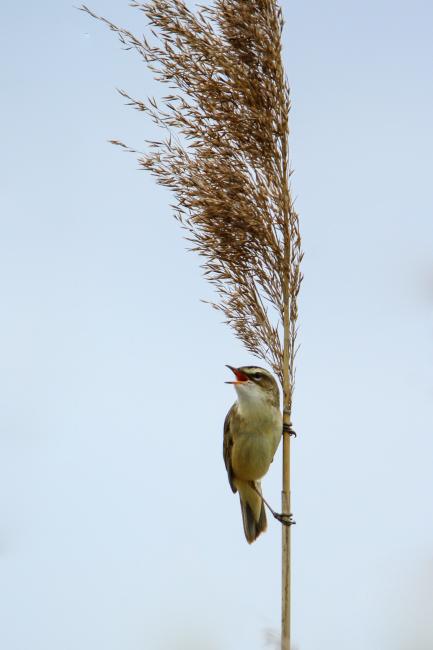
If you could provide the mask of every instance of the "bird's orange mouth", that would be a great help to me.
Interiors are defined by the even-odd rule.
[[[249,380],[248,376],[241,371],[237,368],[227,365],[228,368],[234,373],[236,377],[236,381],[228,381],[224,383],[233,384],[241,384],[245,383]]]

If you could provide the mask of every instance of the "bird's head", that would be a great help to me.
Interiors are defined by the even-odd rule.
[[[279,408],[279,388],[277,382],[271,373],[261,367],[253,366],[233,367],[229,365],[227,367],[235,374],[235,380],[225,382],[234,385],[239,399],[239,401],[266,401]]]

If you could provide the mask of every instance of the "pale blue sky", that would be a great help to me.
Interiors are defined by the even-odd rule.
[[[61,0],[38,3],[3,3],[0,12],[2,71],[0,273],[0,645],[3,650],[255,650],[266,648],[266,632],[279,629],[280,533],[277,523],[250,548],[244,540],[238,502],[229,489],[221,455],[222,421],[234,397],[224,364],[244,364],[253,361],[216,314],[198,299],[213,296],[169,211],[170,196],[107,140],[116,137],[138,147],[155,132],[143,116],[127,109],[113,88],[122,87],[141,97],[158,92],[143,64],[100,25]],[[294,183],[306,254],[300,311],[301,327],[294,423],[299,435],[293,450],[294,638],[297,650],[431,650],[433,643],[433,286],[432,113],[433,5],[426,1],[315,2],[286,3],[285,59],[292,92],[291,140]],[[122,2],[98,0],[91,8],[140,33],[145,29],[141,15]],[[278,457],[263,485],[271,503],[279,501],[280,465]]]

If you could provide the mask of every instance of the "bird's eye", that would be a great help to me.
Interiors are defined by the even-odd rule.
[[[262,379],[262,374],[260,373],[256,373],[253,375],[256,380],[258,380]]]

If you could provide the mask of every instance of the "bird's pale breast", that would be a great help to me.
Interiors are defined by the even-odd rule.
[[[232,453],[232,466],[234,475],[243,480],[258,480],[266,474],[272,461],[281,436],[281,415],[277,409],[273,410],[264,418],[249,418],[244,421],[234,437]]]

